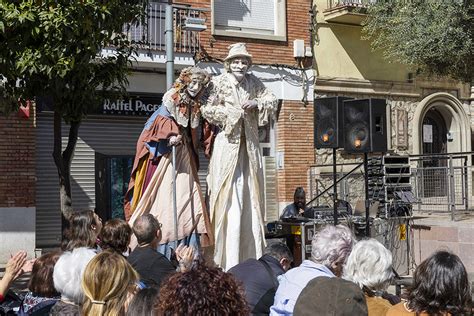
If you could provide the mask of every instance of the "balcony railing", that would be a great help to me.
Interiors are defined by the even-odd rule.
[[[323,11],[324,16],[326,21],[330,22],[346,24],[355,25],[361,25],[367,16],[367,8],[370,4],[375,2],[377,0],[328,0],[327,9]]]
[[[166,46],[165,33],[165,3],[151,2],[148,5],[146,23],[141,22],[137,24],[128,24],[124,26],[124,31],[132,42],[142,49],[146,49],[158,51],[165,51]],[[199,51],[200,43],[200,37],[199,32],[186,30],[183,28],[186,18],[200,18],[201,11],[190,8],[173,8],[174,49],[176,53],[188,53],[193,54]]]
[[[357,7],[363,8],[368,6],[370,4],[376,2],[376,0],[328,0],[328,9],[332,9],[332,8],[344,6]]]

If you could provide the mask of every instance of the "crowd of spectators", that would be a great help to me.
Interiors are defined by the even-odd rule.
[[[418,266],[413,275],[413,283],[400,298],[386,292],[393,279],[392,254],[376,239],[356,240],[350,229],[342,225],[324,227],[313,236],[311,257],[292,269],[293,255],[286,245],[276,242],[268,245],[262,257],[243,261],[226,272],[205,260],[205,254],[191,247],[180,245],[171,259],[157,251],[161,236],[161,225],[153,215],[144,215],[137,219],[132,227],[120,219],[109,220],[103,226],[101,219],[92,211],[76,212],[70,218],[61,249],[44,254],[36,260],[27,260],[26,252],[18,252],[8,261],[3,277],[0,281],[0,301],[6,302],[14,297],[21,297],[21,303],[9,312],[21,315],[82,315],[103,316],[205,315],[390,315],[472,315],[471,289],[465,267],[457,255],[444,250],[435,252]],[[28,291],[20,296],[11,294],[11,283],[24,272],[31,272]],[[139,245],[133,250],[128,248],[133,233]]]

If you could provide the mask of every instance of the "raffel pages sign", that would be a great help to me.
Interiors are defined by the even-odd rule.
[[[147,96],[130,96],[124,99],[111,99],[107,98],[103,101],[101,109],[101,114],[119,115],[123,115],[148,116],[158,109],[159,106],[161,105],[163,94],[157,94],[159,95]]]
[[[159,93],[160,94],[147,94],[143,95],[131,94],[125,97],[120,98],[116,97],[110,97],[103,99],[102,103],[90,108],[87,114],[95,115],[99,114],[110,115],[141,116],[149,116],[158,109],[162,102],[163,94]],[[37,107],[39,112],[46,111],[53,111],[53,107],[51,98],[45,97],[36,98]]]

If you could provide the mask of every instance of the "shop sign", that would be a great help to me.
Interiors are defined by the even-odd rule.
[[[125,97],[112,97],[106,98],[99,104],[90,108],[87,114],[95,115],[99,114],[110,115],[139,116],[149,116],[158,109],[162,102],[163,94],[159,94],[147,94],[143,95],[131,94]],[[53,106],[51,98],[46,97],[37,98],[37,104],[39,112],[46,111],[53,111]]]
[[[147,116],[152,114],[161,105],[163,94],[148,96],[130,96],[126,98],[122,99],[114,99],[106,98],[102,103],[100,110],[100,114],[123,115],[135,115],[139,116],[143,115]]]

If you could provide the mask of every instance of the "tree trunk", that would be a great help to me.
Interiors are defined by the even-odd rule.
[[[54,141],[53,158],[58,171],[60,195],[60,204],[63,221],[63,229],[65,228],[66,220],[70,216],[73,211],[72,204],[70,173],[70,168],[77,140],[80,122],[71,122],[69,132],[67,145],[64,151],[62,151],[62,118],[59,112],[54,112]]]

